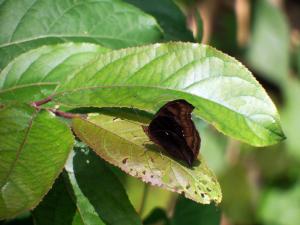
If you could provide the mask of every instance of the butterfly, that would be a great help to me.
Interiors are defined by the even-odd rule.
[[[168,153],[176,159],[184,161],[191,167],[193,163],[198,156],[200,147],[201,141],[199,134],[191,118],[191,113],[195,107],[183,99],[179,99],[177,100],[171,101],[162,106],[155,115],[147,128],[147,126],[143,126],[144,131],[148,136],[151,141],[160,146]]]

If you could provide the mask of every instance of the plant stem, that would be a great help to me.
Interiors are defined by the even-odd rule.
[[[144,185],[144,189],[142,198],[139,210],[138,211],[138,212],[141,217],[144,212],[145,207],[148,195],[149,189],[149,185],[145,183]]]
[[[80,114],[69,113],[65,112],[55,109],[51,109],[53,108],[49,109],[47,109],[55,114],[55,115],[66,118],[67,119],[77,118],[81,118],[85,117],[84,115]]]
[[[46,98],[39,101],[34,102],[31,104],[35,107],[37,107],[47,103],[51,101],[52,101],[52,97],[50,96]]]

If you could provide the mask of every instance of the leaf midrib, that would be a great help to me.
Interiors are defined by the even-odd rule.
[[[135,42],[131,39],[130,38],[126,39],[119,38],[115,36],[97,35],[56,35],[50,34],[52,35],[42,35],[36,36],[33,38],[23,39],[11,42],[7,42],[3,44],[0,45],[0,48],[9,47],[13,45],[19,45],[29,42],[35,41],[39,39],[54,38],[58,38],[65,42],[66,41],[62,38],[80,38],[95,39],[95,43],[99,43],[100,42],[96,39],[106,39],[120,41],[127,42],[138,43],[140,42]]]
[[[7,92],[28,87],[39,86],[48,86],[59,85],[59,83],[57,82],[37,82],[39,83],[35,83],[20,85],[16,86],[5,89],[2,89],[2,91],[0,87],[0,94]]]
[[[24,146],[25,146],[26,142],[28,139],[29,134],[32,127],[33,121],[36,117],[38,115],[38,111],[36,110],[32,115],[30,120],[28,122],[28,127],[25,134],[22,142],[19,147],[17,151],[16,156],[13,162],[12,162],[10,167],[7,173],[7,175],[4,179],[3,185],[0,186],[0,190],[2,191],[2,189],[6,184],[9,179],[9,178],[13,171],[20,156]]]

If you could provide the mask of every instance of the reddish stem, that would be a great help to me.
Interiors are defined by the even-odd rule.
[[[86,116],[81,114],[77,114],[64,112],[53,108],[44,108],[52,112],[57,116],[63,117],[67,119],[78,118],[85,118]],[[49,102],[52,101],[52,97],[50,96],[46,98],[32,103],[31,105],[37,109],[38,110],[42,109],[41,108],[40,106]]]
[[[53,112],[55,115],[69,119],[76,118],[84,118],[85,116],[81,114],[77,114],[64,112],[56,109],[49,109],[49,111]]]
[[[52,101],[52,97],[50,96],[46,98],[39,101],[34,102],[31,104],[35,107],[37,107],[47,103],[51,101]]]

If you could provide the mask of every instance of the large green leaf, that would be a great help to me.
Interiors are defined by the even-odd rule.
[[[161,30],[154,18],[144,13],[140,10],[130,5],[118,0],[89,0],[67,1],[55,0],[51,1],[37,0],[28,0],[24,1],[14,0],[4,0],[0,6],[0,20],[1,24],[0,29],[0,69],[4,67],[9,61],[21,53],[33,48],[46,44],[50,44],[59,43],[67,41],[83,41],[97,43],[114,48],[126,47],[153,42],[161,38]]]
[[[34,209],[33,214],[35,225],[83,225],[87,224],[92,225],[93,223],[88,223],[83,219],[83,216],[76,206],[73,201],[73,193],[68,190],[67,183],[61,175],[56,181],[52,188],[39,205]],[[99,225],[103,225],[105,223],[101,223],[101,219],[98,219],[98,223],[94,223],[95,224]]]
[[[57,90],[57,96],[53,99],[56,104],[71,108],[92,106],[99,107],[133,107],[154,113],[169,100],[184,98],[195,106],[194,114],[213,124],[218,129],[226,134],[256,146],[275,144],[284,138],[279,122],[279,118],[276,108],[264,90],[247,69],[234,59],[208,46],[195,44],[171,43],[169,44],[159,44],[136,48],[113,51],[101,54],[96,62],[92,63],[74,76],[72,80],[61,85]]]
[[[102,115],[90,115],[89,120],[79,119],[74,119],[73,124],[73,129],[78,137],[92,148],[104,159],[114,165],[119,167],[127,173],[153,185],[156,185],[175,192],[182,193],[187,197],[197,202],[206,204],[212,201],[221,202],[221,192],[220,187],[214,175],[207,167],[201,157],[197,165],[191,169],[165,155],[157,146],[152,144],[144,132],[140,123],[119,119],[110,116]]]
[[[66,168],[72,189],[75,195],[76,204],[84,221],[84,224],[100,224],[99,217],[107,224],[112,225],[142,225],[141,221],[130,202],[122,185],[109,168],[105,164],[105,162],[98,157],[86,147],[82,146],[81,148],[76,148],[74,154],[71,156]]]
[[[289,64],[289,44],[290,38],[288,24],[286,19],[281,11],[266,0],[259,0],[255,2],[253,24],[251,40],[246,56],[248,61],[254,69],[258,71],[271,81],[281,84],[286,78],[288,74]]]
[[[0,194],[0,218],[5,218],[12,217],[26,210],[34,208],[51,187],[55,179],[61,171],[73,144],[73,137],[69,128],[65,123],[58,120],[50,113],[44,110],[38,111],[27,105],[13,106],[15,107],[3,106],[0,110]]]
[[[0,80],[13,78],[12,85],[1,91],[0,95],[1,101],[21,98],[26,90],[15,84],[17,78],[23,82],[23,76],[27,78],[34,77],[38,74],[44,74],[33,81],[24,82],[27,86],[39,88],[51,81],[57,83],[60,77],[62,80],[55,90],[51,89],[50,93],[55,94],[53,101],[57,106],[73,108],[82,107],[133,107],[154,113],[166,102],[175,99],[184,98],[195,106],[195,115],[214,125],[217,129],[226,134],[255,146],[263,146],[277,143],[284,138],[280,125],[277,111],[273,103],[264,90],[247,69],[236,60],[206,45],[177,43],[169,43],[105,52],[102,48],[98,54],[92,51],[89,62],[81,63],[82,57],[74,58],[72,65],[78,64],[77,70],[73,67],[69,70],[69,60],[54,63],[55,59],[48,58],[47,62],[37,59],[28,63],[34,66],[34,70],[26,70],[14,77],[13,70],[15,63],[10,64],[0,75]],[[54,51],[61,46],[52,47]],[[21,60],[15,60],[19,62],[22,66]],[[27,57],[27,53],[21,57]]]
[[[157,21],[164,31],[164,41],[174,40],[175,41],[194,41],[193,36],[190,30],[187,29],[186,22],[186,18],[177,5],[171,0],[153,0],[149,1],[141,0],[124,0],[124,1],[132,4],[139,8],[155,17]]]
[[[184,225],[188,224],[195,225],[219,225],[221,220],[221,209],[212,204],[210,205],[201,205],[184,198],[180,197],[177,201],[174,213],[172,220],[172,225]]]
[[[14,101],[23,102],[33,102],[45,98],[54,93],[55,89],[62,83],[72,79],[72,76],[85,65],[97,60],[98,54],[109,51],[109,49],[93,44],[83,44],[67,43],[63,44],[50,46],[45,46],[28,52],[18,57],[0,73],[0,102]]]

